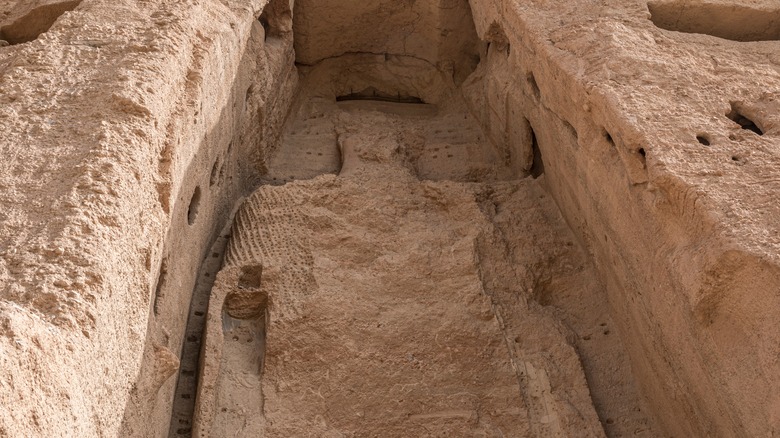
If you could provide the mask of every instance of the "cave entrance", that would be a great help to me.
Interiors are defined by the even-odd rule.
[[[753,120],[744,114],[743,110],[740,109],[736,103],[732,103],[731,110],[727,115],[728,118],[740,126],[742,129],[750,131],[760,136],[764,136],[764,130],[759,127],[757,123]]]

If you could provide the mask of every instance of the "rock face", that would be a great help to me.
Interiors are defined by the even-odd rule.
[[[487,94],[491,127],[513,117],[503,109],[520,108],[535,129],[551,191],[563,214],[593,258],[605,281],[616,320],[625,339],[636,378],[668,433],[679,436],[777,434],[778,405],[776,348],[770,347],[762,333],[777,333],[778,288],[776,207],[765,202],[776,189],[773,145],[777,145],[776,99],[766,87],[778,82],[776,42],[754,44],[726,41],[706,35],[672,33],[656,28],[641,4],[627,2],[613,10],[599,9],[590,23],[572,15],[561,24],[561,10],[530,14],[518,6],[474,9],[479,29],[486,31],[496,23],[502,24],[515,56],[486,62],[484,76],[506,93]],[[618,24],[609,13],[632,18]],[[515,82],[494,81],[503,72]],[[748,123],[735,123],[740,113],[755,124]],[[746,82],[744,75],[761,79]]]
[[[18,44],[33,41],[48,30],[63,13],[74,10],[83,0],[58,1],[54,0],[43,1],[35,0],[18,1],[13,6],[8,17],[4,19],[5,23],[0,28],[0,38],[10,44]]]
[[[567,340],[568,332],[535,299],[532,288],[538,275],[574,276],[574,266],[564,273],[540,260],[552,262],[566,245],[550,239],[554,232],[543,224],[560,220],[552,205],[536,206],[543,191],[535,180],[487,183],[421,181],[415,172],[427,154],[458,173],[463,160],[454,158],[470,145],[443,143],[444,138],[467,138],[467,127],[449,124],[451,132],[439,139],[423,137],[426,125],[446,123],[455,115],[421,116],[402,103],[395,111],[412,110],[411,114],[386,114],[369,101],[364,106],[331,104],[322,115],[334,119],[343,158],[341,173],[278,186],[265,185],[247,199],[237,214],[225,262],[212,295],[208,317],[195,436],[223,436],[230,432],[245,436],[428,436],[432,435],[495,436],[538,434],[542,436],[602,435],[577,355]],[[539,220],[533,234],[502,241],[496,222],[506,220],[498,210],[521,212],[529,220]],[[529,258],[539,265],[509,254],[540,247],[544,240],[550,257]],[[503,290],[507,282],[516,283],[511,292]]]
[[[779,159],[780,9],[774,0],[588,0],[264,1],[0,0],[0,261],[0,436],[773,436],[780,433],[780,364],[777,359],[780,303]]]
[[[473,23],[471,9],[467,1],[437,0],[416,2],[412,1],[372,0],[362,2],[302,0],[295,2],[295,17],[294,24],[296,59],[299,64],[312,65],[329,58],[336,58],[346,54],[372,54],[416,58],[450,75],[458,82],[463,81],[479,62],[478,39]]]

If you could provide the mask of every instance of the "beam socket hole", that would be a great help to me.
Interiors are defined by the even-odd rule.
[[[201,191],[200,186],[196,187],[192,196],[189,204],[187,216],[188,224],[192,225],[195,223],[200,205],[201,199]]]
[[[541,92],[533,72],[529,72],[526,76],[526,79],[530,87],[535,98],[538,100],[541,98]]]

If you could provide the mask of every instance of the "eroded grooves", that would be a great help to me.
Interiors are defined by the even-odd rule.
[[[307,235],[294,233],[293,230],[304,229],[304,217],[298,208],[305,200],[304,193],[294,189],[279,193],[267,186],[255,192],[243,205],[237,216],[225,261],[225,266],[242,266],[256,263],[262,266],[266,273],[270,272],[281,287],[304,294],[313,287],[314,280],[311,273],[313,259],[306,241]]]

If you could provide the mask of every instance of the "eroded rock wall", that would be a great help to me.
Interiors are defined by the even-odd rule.
[[[297,56],[305,71],[317,63],[332,84],[320,97],[337,97],[366,91],[439,103],[461,82],[472,109],[514,176],[543,176],[566,220],[593,258],[607,288],[613,316],[632,360],[633,371],[658,418],[674,436],[772,436],[780,429],[777,339],[780,304],[778,174],[780,55],[773,26],[778,9],[772,0],[639,1],[483,0],[413,2],[319,2],[297,1]],[[286,0],[238,2],[0,1],[0,36],[13,45],[0,47],[0,273],[0,404],[15,408],[0,410],[0,436],[103,436],[164,434],[189,300],[202,257],[240,195],[266,175],[295,86],[291,37],[293,5]]]
[[[769,202],[777,191],[777,97],[773,90],[779,82],[777,42],[749,43],[719,39],[718,23],[696,29],[713,35],[698,35],[670,32],[654,26],[645,2],[471,1],[480,37],[489,42],[506,34],[509,50],[489,48],[486,62],[477,73],[485,80],[471,85],[472,106],[494,138],[512,143],[513,129],[529,120],[538,143],[551,190],[569,223],[593,256],[607,284],[613,313],[631,355],[634,373],[668,433],[677,436],[766,436],[778,433],[778,367],[774,334],[778,332],[778,228],[776,203]],[[774,3],[710,1],[700,5],[711,9],[737,3],[775,11]],[[741,110],[747,121],[734,116]]]
[[[468,2],[463,0],[402,1],[384,0],[374,0],[357,2],[335,1],[301,0],[295,2],[296,57],[300,64],[312,65],[328,58],[334,58],[347,54],[363,53],[412,57],[426,62],[442,70],[448,71],[461,81],[465,79],[479,61],[477,49],[478,38],[475,33]]]
[[[432,156],[441,171],[457,178],[466,146],[457,142],[471,133],[463,112],[415,113],[413,105],[397,104],[392,113],[367,101],[362,106],[331,104],[321,117],[334,119],[344,160],[340,174],[261,187],[248,198],[237,214],[223,269],[218,273],[207,320],[194,436],[201,436],[376,436],[603,436],[569,331],[542,302],[548,300],[535,278],[549,273],[562,282],[587,279],[576,247],[562,242],[569,237],[551,230],[566,228],[537,180],[498,182],[421,181],[416,172]],[[489,154],[487,142],[471,154]],[[298,152],[288,143],[280,153]],[[425,133],[433,125],[439,137]],[[586,281],[576,287],[586,290],[592,286]]]
[[[84,1],[32,42],[0,48],[0,127],[3,153],[2,192],[0,331],[0,405],[14,407],[0,411],[0,436],[162,436],[166,433],[170,404],[189,301],[198,267],[217,229],[221,228],[238,196],[253,184],[253,177],[263,165],[262,147],[272,147],[295,84],[290,30],[277,27],[274,37],[266,39],[264,26],[257,20],[266,4],[261,1],[240,4],[147,2],[141,8],[133,2]]]
[[[18,44],[32,41],[45,32],[53,25],[60,16],[66,12],[74,10],[83,0],[25,0],[18,1],[3,8],[5,17],[0,18],[0,40],[5,42],[1,44]]]

